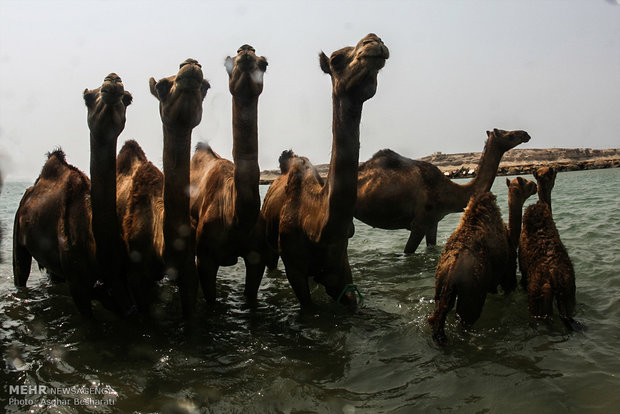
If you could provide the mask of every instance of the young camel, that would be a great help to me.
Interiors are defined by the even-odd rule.
[[[521,211],[525,200],[536,192],[536,184],[520,177],[511,181],[507,180],[509,192],[509,222],[507,227],[504,223],[494,195],[489,192],[478,193],[472,197],[461,219],[460,224],[448,240],[438,263],[436,271],[435,310],[428,320],[431,327],[434,341],[441,345],[445,344],[446,338],[444,328],[446,317],[456,302],[457,315],[464,324],[471,325],[480,317],[487,293],[497,293],[497,286],[501,286],[504,293],[509,293],[516,288],[516,245],[511,241],[511,237],[520,227]]]
[[[263,76],[267,66],[267,59],[256,55],[253,46],[243,45],[238,49],[236,58],[228,57],[225,64],[229,77],[229,87],[233,104],[233,162],[222,158],[207,145],[199,143],[191,163],[190,179],[191,185],[191,209],[193,218],[197,221],[196,238],[197,267],[204,296],[208,304],[213,305],[216,297],[216,276],[220,266],[229,266],[237,263],[238,257],[243,257],[246,267],[245,296],[251,301],[255,300],[264,270],[264,221],[260,215],[258,148],[258,99],[263,89]]]
[[[353,234],[353,213],[356,197],[357,168],[359,157],[359,129],[363,103],[375,95],[377,84],[377,75],[389,56],[389,51],[380,38],[374,34],[368,34],[354,47],[347,47],[334,52],[329,59],[324,53],[320,53],[320,65],[323,71],[332,77],[333,122],[332,127],[333,136],[331,161],[327,179],[324,185],[300,163],[293,163],[281,180],[271,186],[284,186],[284,190],[274,188],[274,192],[283,194],[284,201],[273,198],[265,198],[263,210],[269,216],[278,215],[279,247],[289,281],[302,307],[310,307],[312,303],[307,277],[313,276],[317,282],[324,285],[327,293],[336,300],[342,299],[346,304],[356,306],[356,295],[347,289],[351,287],[352,277],[347,255],[348,238]]]
[[[519,264],[522,275],[521,283],[528,291],[529,312],[532,318],[543,319],[550,318],[553,312],[553,299],[555,298],[560,318],[568,329],[580,331],[584,329],[583,325],[573,319],[576,301],[575,296],[576,289],[574,268],[567,251],[561,240],[551,212],[551,191],[554,185],[556,172],[553,168],[545,167],[537,170],[534,175],[537,180],[539,201],[526,209],[523,218],[523,228],[521,232],[519,255]]]

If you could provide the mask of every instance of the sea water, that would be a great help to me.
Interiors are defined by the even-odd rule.
[[[446,322],[447,346],[434,345],[426,319],[433,309],[434,270],[446,240],[458,224],[459,214],[450,214],[439,224],[438,247],[420,246],[415,254],[402,254],[409,232],[373,229],[356,220],[356,232],[348,247],[355,281],[365,301],[354,313],[332,302],[321,286],[310,285],[317,312],[301,313],[280,261],[277,270],[264,274],[255,309],[243,300],[244,264],[219,269],[217,285],[218,302],[214,310],[208,310],[200,296],[196,321],[188,325],[182,321],[178,292],[172,282],[161,283],[151,319],[140,323],[119,321],[97,305],[94,320],[87,320],[78,314],[65,284],[52,282],[34,264],[27,289],[14,288],[11,263],[13,218],[23,192],[31,183],[6,183],[0,198],[0,221],[3,231],[0,270],[0,348],[4,362],[0,375],[0,405],[6,412],[59,413],[201,413],[382,413],[445,412],[500,413],[617,412],[620,405],[620,169],[559,173],[552,195],[555,222],[576,269],[577,319],[589,328],[583,333],[568,332],[557,317],[548,322],[533,321],[528,317],[526,293],[520,289],[507,296],[488,294],[481,318],[469,329],[459,325],[452,310]],[[493,189],[507,222],[507,190],[504,177],[497,177]]]

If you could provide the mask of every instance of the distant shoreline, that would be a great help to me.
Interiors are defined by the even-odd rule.
[[[554,166],[559,172],[613,168],[620,168],[620,149],[560,148],[552,148],[550,149],[513,149],[505,153],[498,168],[497,176],[528,174],[543,166]],[[481,154],[480,152],[450,154],[436,153],[417,160],[428,162],[436,166],[449,178],[468,178],[474,176]],[[261,184],[269,184],[280,175],[280,170],[263,170],[259,179]],[[326,177],[329,165],[321,164],[316,166],[322,176]]]

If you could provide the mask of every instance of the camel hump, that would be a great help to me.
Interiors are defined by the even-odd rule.
[[[403,169],[412,165],[413,161],[401,155],[390,149],[382,149],[375,153],[367,162],[368,164],[372,163],[376,164],[383,169],[391,169],[396,170]]]
[[[67,163],[65,154],[63,150],[58,148],[46,154],[48,158],[42,169],[42,170],[37,180],[42,179],[55,180],[59,178],[67,169],[75,171],[81,175],[84,175],[80,170],[73,166]]]
[[[119,153],[117,159],[117,173],[122,174],[128,174],[131,169],[133,164],[137,161],[142,162],[146,162],[147,158],[144,152],[139,144],[134,140],[127,140],[124,144]]]
[[[282,174],[286,174],[289,171],[290,167],[290,161],[295,158],[297,158],[297,155],[290,149],[288,150],[284,150],[281,154],[279,158],[279,166]]]
[[[198,142],[196,146],[195,151],[196,153],[201,152],[203,152],[215,158],[221,158],[212,148],[208,143],[202,142]]]
[[[132,189],[132,197],[133,199],[145,197],[149,198],[154,195],[154,189],[159,190],[156,192],[161,192],[163,188],[163,181],[164,179],[163,174],[155,165],[150,162],[146,162],[137,169],[133,176]]]

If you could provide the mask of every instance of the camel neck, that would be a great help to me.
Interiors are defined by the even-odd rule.
[[[523,203],[511,199],[509,194],[509,220],[508,224],[509,234],[510,240],[514,249],[518,247],[520,237],[522,222],[522,211]]]
[[[238,223],[243,227],[254,225],[260,209],[259,181],[260,173],[258,162],[258,128],[257,124],[258,114],[258,97],[247,99],[233,97],[233,148],[235,201],[235,216]]]
[[[164,139],[163,151],[164,193],[164,238],[166,246],[172,246],[181,234],[189,233],[190,226],[188,185],[189,181],[190,161],[191,129],[171,129],[164,125],[163,129]]]
[[[93,234],[97,248],[97,258],[100,263],[108,263],[112,258],[117,257],[116,249],[120,244],[120,232],[116,209],[116,146],[118,135],[112,134],[91,134],[90,143],[91,148],[90,155],[91,195],[92,224]]]
[[[503,151],[500,151],[494,143],[493,138],[489,138],[479,161],[474,178],[468,183],[463,186],[468,189],[471,194],[490,191],[497,173],[497,170],[500,162],[503,155]]]
[[[328,219],[322,233],[338,237],[344,235],[349,231],[357,195],[357,175],[360,143],[359,138],[360,134],[359,129],[363,104],[355,102],[348,98],[338,98],[333,96],[333,119],[332,130],[333,134],[332,153],[325,191],[327,191],[328,205]]]

